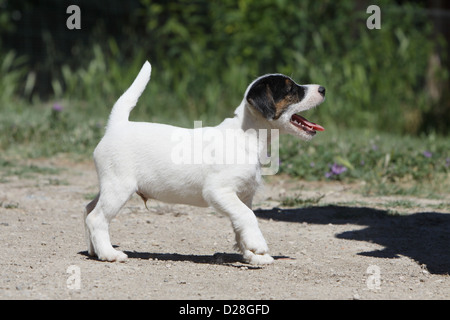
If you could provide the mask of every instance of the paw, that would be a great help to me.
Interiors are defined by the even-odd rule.
[[[269,249],[265,240],[260,231],[257,230],[252,232],[248,232],[236,237],[237,242],[237,246],[243,254],[244,261],[250,264],[260,265],[263,264],[268,264],[272,263],[274,259],[268,254]]]
[[[241,252],[245,254],[246,251],[250,251],[254,254],[261,255],[266,254],[269,250],[266,242],[259,229],[251,232],[247,232],[237,237],[236,235],[237,245]]]
[[[127,260],[128,256],[124,253],[121,251],[117,251],[119,250],[112,249],[112,250],[102,254],[98,255],[98,259],[102,261],[115,262],[124,262]]]
[[[249,250],[246,250],[243,255],[245,262],[255,265],[260,265],[271,264],[274,260],[270,255],[266,253],[262,254],[257,254]]]

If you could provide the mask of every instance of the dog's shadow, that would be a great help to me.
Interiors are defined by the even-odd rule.
[[[246,263],[243,259],[242,255],[237,253],[216,253],[212,255],[198,255],[170,253],[155,253],[131,251],[123,251],[127,255],[129,259],[151,260],[160,261],[182,261],[203,264],[220,265],[253,270],[263,269],[263,266],[251,265]],[[88,256],[87,251],[82,251],[77,253],[88,257],[89,259],[98,260],[97,258]],[[274,260],[281,259],[293,259],[286,256],[273,256]],[[113,247],[117,247],[114,244]]]
[[[450,274],[450,213],[422,212],[413,214],[395,215],[388,211],[365,207],[354,207],[329,205],[305,208],[283,209],[276,208],[270,209],[258,209],[254,212],[259,219],[269,219],[294,223],[303,223],[324,225],[333,224],[337,225],[346,224],[366,225],[365,229],[346,231],[335,235],[336,238],[350,240],[371,242],[382,245],[384,249],[367,252],[360,252],[359,255],[381,258],[395,259],[401,255],[406,256],[425,266],[430,273],[439,274]],[[261,269],[261,266],[253,266],[245,263],[239,253],[216,253],[212,255],[197,255],[170,253],[156,253],[129,251],[124,251],[130,259],[169,261],[185,261],[202,264],[223,265],[240,268],[245,267],[249,269]],[[293,259],[285,256],[274,256],[274,259]],[[83,251],[78,253],[87,256],[87,251]]]
[[[140,252],[132,251],[134,252],[125,251],[129,258],[134,259],[132,258],[148,260],[171,261],[184,261],[201,264],[222,265],[240,268],[244,267],[248,269],[261,269],[261,266],[255,266],[247,264],[243,261],[242,255],[235,253],[216,253],[213,255],[194,255],[188,254],[166,253],[154,253]]]
[[[346,224],[367,225],[366,229],[347,231],[334,235],[340,239],[365,241],[382,245],[385,249],[358,253],[360,255],[382,258],[396,259],[401,255],[409,257],[421,265],[425,265],[428,271],[435,274],[450,274],[450,213],[424,212],[401,215],[393,214],[388,211],[365,207],[353,207],[328,205],[330,206],[288,209],[273,208],[269,210],[263,209],[255,210],[256,216],[261,219],[270,219],[295,223],[319,224],[324,225],[331,224]]]

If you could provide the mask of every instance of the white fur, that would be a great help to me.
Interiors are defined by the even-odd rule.
[[[174,163],[172,151],[179,143],[173,139],[175,133],[182,133],[189,137],[204,133],[212,129],[221,134],[225,134],[226,130],[235,129],[238,144],[253,135],[256,140],[260,138],[258,129],[278,129],[282,133],[290,133],[305,139],[309,139],[289,122],[289,118],[292,113],[311,108],[324,100],[316,92],[318,86],[312,85],[301,103],[289,107],[289,111],[277,120],[267,120],[257,111],[249,106],[245,98],[247,91],[233,118],[226,119],[216,127],[189,129],[185,129],[164,124],[132,122],[128,121],[128,116],[150,79],[151,67],[147,61],[131,86],[119,99],[112,109],[105,135],[94,151],[94,158],[99,180],[100,190],[96,198],[86,206],[85,219],[88,253],[106,261],[123,261],[127,258],[126,254],[113,248],[110,241],[108,227],[111,220],[131,196],[136,192],[146,199],[154,199],[170,203],[179,203],[204,207],[210,206],[229,217],[236,235],[237,246],[242,253],[245,261],[254,264],[268,264],[274,260],[268,253],[268,246],[258,226],[258,222],[251,208],[252,200],[261,180],[258,146],[252,145],[243,148],[249,159],[256,159],[256,163],[230,164],[225,161],[221,164],[184,164]]]

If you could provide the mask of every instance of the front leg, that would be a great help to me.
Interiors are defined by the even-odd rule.
[[[259,228],[258,223],[253,211],[245,204],[241,201],[235,192],[227,189],[209,189],[208,192],[204,192],[205,200],[216,210],[229,216],[236,236],[237,246],[242,253],[245,261],[251,264],[269,264],[273,262],[273,258],[268,253],[268,246]]]

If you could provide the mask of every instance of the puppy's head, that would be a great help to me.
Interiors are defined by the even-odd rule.
[[[261,77],[252,82],[247,89],[245,99],[250,108],[259,113],[265,121],[269,121],[270,127],[279,129],[281,133],[287,133],[298,137],[304,140],[310,140],[316,133],[316,131],[324,131],[323,127],[307,120],[297,113],[316,107],[325,100],[325,88],[318,85],[298,85],[290,78],[281,74],[270,74]]]

